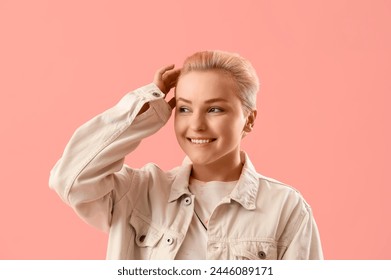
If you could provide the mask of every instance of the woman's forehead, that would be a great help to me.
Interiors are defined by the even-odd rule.
[[[231,98],[235,95],[235,90],[236,86],[231,78],[225,74],[219,71],[192,71],[180,76],[178,81],[176,89],[176,96],[177,98],[181,97],[186,99],[193,98],[206,98],[210,99],[217,98]]]

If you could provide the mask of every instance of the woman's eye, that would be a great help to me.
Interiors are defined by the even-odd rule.
[[[187,108],[185,107],[179,107],[178,111],[181,113],[187,113],[191,111]]]
[[[214,113],[219,113],[225,111],[223,109],[215,107],[213,107],[209,109],[209,112]]]

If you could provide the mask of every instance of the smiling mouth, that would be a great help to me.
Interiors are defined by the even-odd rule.
[[[187,138],[191,143],[196,144],[205,144],[210,143],[216,140],[216,138]]]

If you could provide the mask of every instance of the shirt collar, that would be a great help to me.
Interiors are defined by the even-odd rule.
[[[259,176],[256,171],[247,154],[242,151],[241,154],[241,158],[243,165],[242,172],[237,184],[229,196],[229,200],[230,199],[234,200],[239,203],[245,208],[249,210],[252,210],[256,208],[255,203],[258,191],[259,183]],[[183,162],[177,173],[175,178],[173,182],[168,202],[172,202],[176,200],[185,194],[191,195],[191,194],[188,188],[189,181],[189,177],[191,172],[192,164],[189,158],[187,156]]]
[[[239,179],[237,184],[231,193],[229,197],[239,203],[248,210],[256,209],[256,198],[258,193],[259,185],[259,176],[254,167],[247,154],[242,151],[241,153],[241,157],[243,165],[242,172]]]
[[[192,164],[189,158],[187,156],[183,161],[182,165],[179,168],[172,185],[168,202],[172,202],[176,200],[185,194],[191,195],[191,194],[188,188],[189,183],[189,179],[192,168]]]

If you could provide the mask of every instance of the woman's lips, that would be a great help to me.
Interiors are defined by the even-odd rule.
[[[191,143],[196,144],[204,144],[212,142],[216,140],[216,138],[187,138]]]

